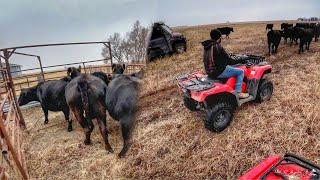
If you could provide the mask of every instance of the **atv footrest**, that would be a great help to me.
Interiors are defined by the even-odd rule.
[[[245,103],[253,100],[255,98],[251,95],[247,98],[239,99],[239,105],[241,105]]]

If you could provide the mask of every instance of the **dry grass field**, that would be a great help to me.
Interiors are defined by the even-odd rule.
[[[35,179],[235,179],[268,155],[291,152],[304,157],[320,164],[320,44],[312,42],[309,52],[298,55],[298,45],[289,46],[281,42],[278,54],[269,56],[267,50],[265,23],[240,23],[233,24],[235,32],[230,35],[230,39],[223,39],[222,44],[228,52],[239,53],[248,53],[267,56],[267,61],[273,65],[273,71],[269,77],[274,82],[274,94],[270,101],[261,104],[251,103],[244,105],[235,112],[234,120],[228,128],[220,133],[214,133],[205,129],[202,122],[203,114],[196,112],[191,112],[184,107],[181,96],[174,80],[176,75],[202,69],[202,47],[200,42],[209,38],[209,33],[211,29],[220,25],[207,25],[181,28],[177,29],[188,37],[188,49],[186,53],[164,58],[148,65],[141,87],[141,97],[135,130],[133,134],[133,143],[125,158],[119,160],[116,156],[122,146],[122,139],[118,123],[108,117],[109,140],[116,153],[110,155],[105,151],[102,138],[96,125],[92,137],[93,144],[89,146],[83,145],[84,133],[78,123],[74,121],[74,131],[67,133],[67,126],[62,113],[49,113],[49,124],[43,125],[44,116],[40,108],[34,108],[22,110],[30,132],[24,145],[27,158],[27,164],[31,177]],[[280,22],[275,22],[276,29],[280,29]]]

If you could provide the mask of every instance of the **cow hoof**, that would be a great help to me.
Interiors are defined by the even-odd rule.
[[[74,129],[72,127],[68,127],[68,132],[70,132]]]
[[[105,148],[107,152],[112,153],[114,152],[110,145],[108,147],[106,144]]]
[[[46,120],[45,119],[44,124],[48,124],[48,120]]]
[[[90,145],[91,143],[91,141],[89,140],[85,140],[84,143],[86,145]]]
[[[124,158],[126,153],[126,152],[121,151],[118,155],[118,158]]]

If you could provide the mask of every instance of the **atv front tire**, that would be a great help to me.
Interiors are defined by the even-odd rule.
[[[256,101],[261,103],[265,101],[270,100],[271,97],[273,92],[273,86],[272,82],[267,79],[262,79],[259,85],[257,93]]]
[[[180,54],[186,51],[186,44],[184,43],[176,43],[173,48],[174,48],[174,52],[178,54]]]
[[[199,109],[197,107],[198,105],[196,101],[191,98],[187,95],[184,95],[183,97],[184,105],[191,111],[199,111]]]
[[[233,118],[233,114],[234,110],[233,106],[230,103],[226,102],[218,102],[209,109],[207,110],[206,117],[204,121],[204,124],[207,129],[211,131],[218,132],[220,132],[227,128],[231,122]]]

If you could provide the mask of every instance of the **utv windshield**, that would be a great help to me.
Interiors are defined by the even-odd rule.
[[[162,28],[166,30],[168,33],[172,34],[172,29],[166,25],[162,25]]]

